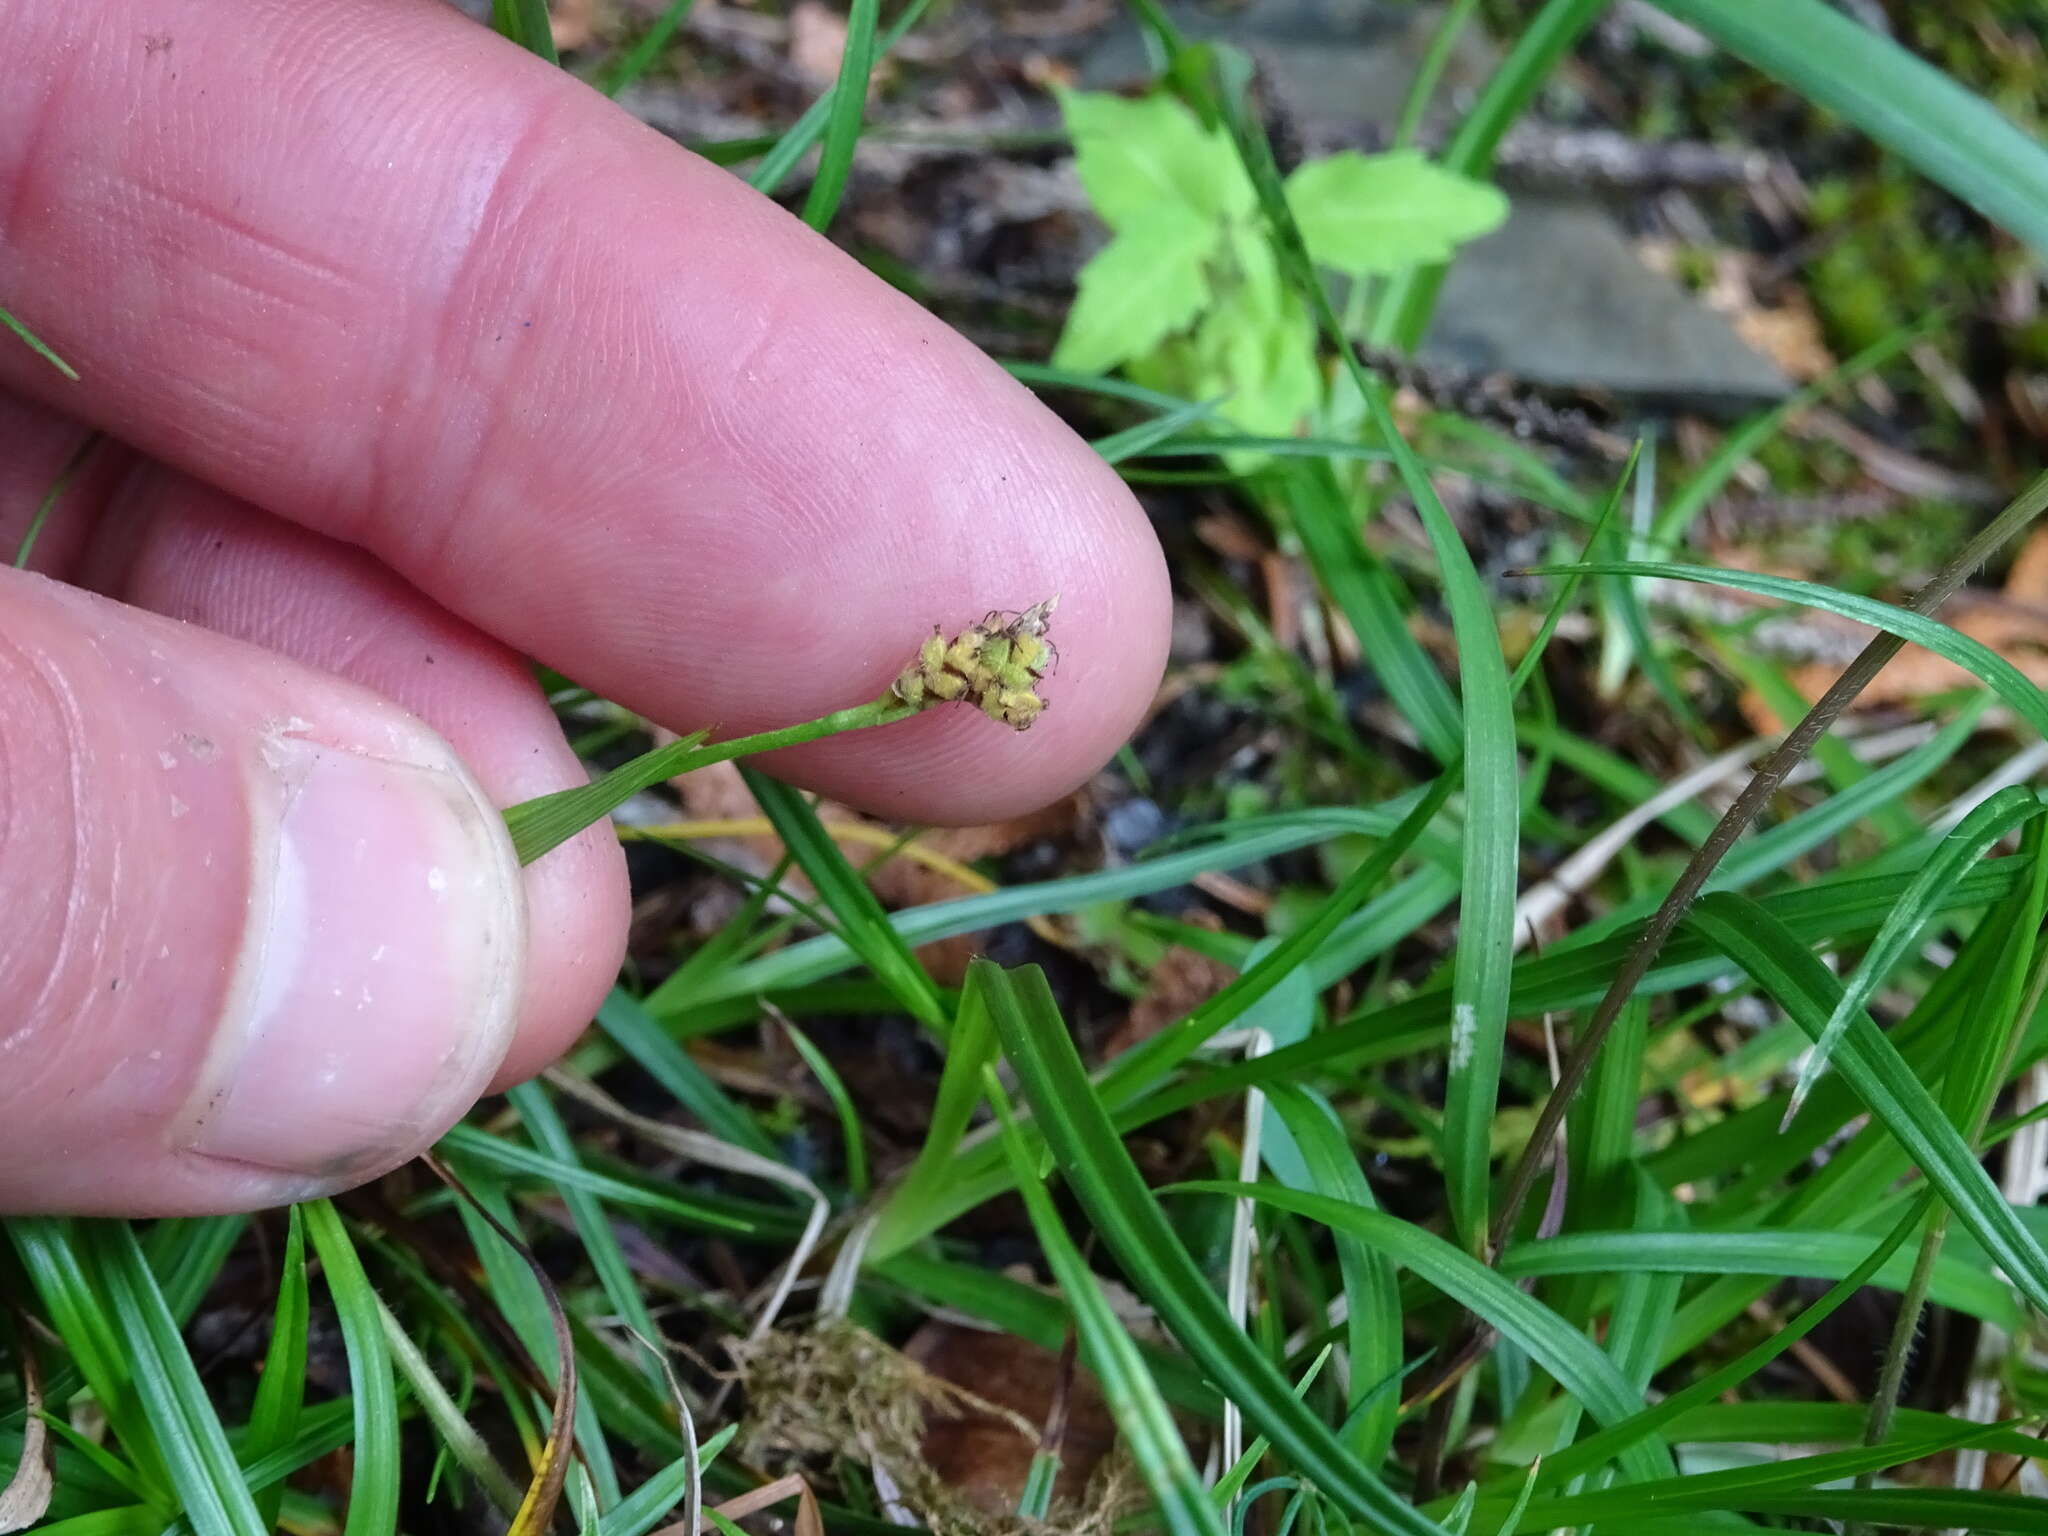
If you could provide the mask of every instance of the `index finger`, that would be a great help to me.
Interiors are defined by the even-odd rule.
[[[668,726],[738,732],[795,721],[878,694],[925,632],[1058,594],[1061,665],[1044,718],[1021,739],[961,710],[819,745],[793,767],[808,782],[876,809],[928,821],[1002,815],[1061,793],[1095,769],[1136,723],[1163,666],[1167,606],[1162,559],[1141,514],[1115,475],[1031,396],[965,341],[742,184],[640,125],[579,83],[426,0],[105,1],[94,7],[0,0],[14,83],[0,105],[0,294],[82,373],[73,386],[23,349],[0,346],[0,385],[33,393],[282,516],[367,547],[450,610]]]

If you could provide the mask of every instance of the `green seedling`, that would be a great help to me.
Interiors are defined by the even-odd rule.
[[[1291,435],[1323,398],[1314,324],[1276,263],[1250,180],[1225,131],[1203,126],[1188,107],[1164,92],[1131,101],[1111,94],[1061,91],[1058,100],[1076,151],[1076,170],[1091,203],[1113,238],[1081,269],[1076,300],[1054,355],[1055,365],[1089,373],[1120,369],[1136,383],[1192,399],[1225,398],[1235,428],[1264,435]],[[1508,206],[1498,190],[1442,168],[1411,149],[1373,155],[1347,151],[1305,162],[1286,179],[1286,195],[1314,261],[1356,282],[1447,259],[1457,245],[1498,227]]]

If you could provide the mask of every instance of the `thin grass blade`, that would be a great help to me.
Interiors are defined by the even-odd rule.
[[[1748,0],[1654,0],[1657,5],[1819,105],[1836,113],[2048,258],[2048,150],[1977,95],[1895,42],[1819,0],[1779,0],[1761,7]]]
[[[130,1226],[126,1222],[104,1221],[86,1225],[84,1248],[106,1288],[110,1310],[132,1371],[139,1405],[151,1427],[172,1484],[195,1528],[209,1536],[264,1536],[267,1531],[220,1420]]]
[[[948,1016],[934,983],[893,926],[874,893],[825,830],[807,800],[796,790],[743,767],[745,782],[787,848],[838,923],[842,935],[879,979],[890,988],[913,1016],[936,1030],[944,1030]]]
[[[1175,1536],[1222,1536],[1222,1526],[1196,1474],[1177,1426],[1127,1329],[1110,1308],[1096,1280],[1066,1231],[1048,1192],[1037,1175],[1034,1156],[1018,1128],[993,1068],[983,1065],[980,1083],[995,1107],[1002,1128],[1001,1141],[1035,1233],[1072,1312],[1081,1347],[1102,1388],[1109,1410],[1155,1499],[1166,1529]]]
[[[1917,874],[1857,966],[1801,1069],[1781,1123],[1781,1131],[1796,1115],[1823,1072],[1852,1016],[1863,1009],[1897,964],[1916,946],[1933,917],[1938,897],[1991,848],[2016,829],[2048,809],[2048,794],[2032,786],[2009,786],[1979,805],[1943,839],[1938,849]]]
[[[2015,1213],[1938,1104],[1867,1014],[1857,1011],[1834,1052],[1839,1070],[2009,1279],[2034,1307],[2048,1311],[2048,1255]],[[1817,1041],[1840,994],[1840,982],[1761,905],[1731,892],[1704,896],[1687,920],[1691,926],[1745,969]]]
[[[1299,1400],[1260,1349],[1238,1328],[1147,1189],[1097,1097],[1038,968],[1008,972],[977,960],[998,1035],[1054,1157],[1112,1254],[1180,1341],[1256,1428],[1334,1501],[1353,1515],[1398,1536],[1427,1536],[1438,1529],[1364,1467]]]
[[[352,1241],[331,1201],[317,1200],[302,1206],[307,1231],[320,1262],[341,1328],[348,1358],[355,1434],[354,1466],[344,1536],[387,1536],[397,1525],[401,1467],[396,1393],[379,1304]]]

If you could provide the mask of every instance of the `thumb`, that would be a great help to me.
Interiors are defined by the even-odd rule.
[[[20,572],[0,571],[0,1118],[0,1211],[145,1215],[233,1211],[324,1193],[395,1167],[444,1131],[487,1086],[514,1033],[526,922],[520,874],[501,818],[441,737],[399,707],[343,681],[245,645]]]

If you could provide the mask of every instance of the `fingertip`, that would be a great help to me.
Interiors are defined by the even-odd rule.
[[[1155,699],[1166,663],[1170,598],[1164,561],[1147,528],[1139,538],[1110,525],[1086,543],[1069,537],[1066,548],[1082,550],[1085,557],[1063,566],[1049,558],[1020,580],[1016,601],[971,604],[935,621],[950,633],[994,609],[1020,609],[1057,592],[1060,600],[1047,635],[1057,648],[1057,664],[1038,689],[1046,708],[1025,730],[1017,730],[964,703],[934,705],[912,719],[867,732],[845,734],[763,760],[778,776],[891,819],[927,825],[971,824],[1023,815],[1074,791],[1098,772],[1130,738]],[[916,640],[886,660],[889,676],[914,653]]]

